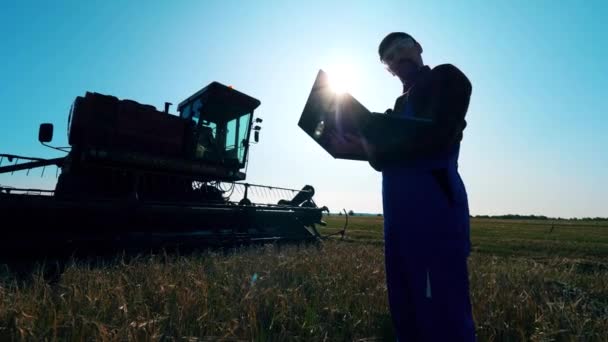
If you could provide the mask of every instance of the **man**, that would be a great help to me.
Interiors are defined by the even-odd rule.
[[[399,78],[403,85],[403,94],[397,98],[393,109],[378,115],[396,120],[389,133],[377,134],[367,142],[371,145],[370,165],[382,173],[386,273],[390,311],[399,341],[475,341],[475,329],[470,305],[467,260],[470,252],[468,199],[465,187],[458,171],[458,158],[472,87],[467,77],[452,64],[443,64],[431,69],[422,62],[422,46],[406,32],[395,32],[387,35],[379,45],[380,59],[391,74]]]

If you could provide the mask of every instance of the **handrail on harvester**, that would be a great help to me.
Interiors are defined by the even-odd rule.
[[[0,170],[0,174],[30,169],[41,167],[44,167],[52,165],[61,166],[67,157],[62,157],[56,158],[46,159],[31,157],[22,156],[9,154],[0,154],[0,165],[5,157],[10,162],[16,161],[13,165],[4,166],[0,166]],[[23,163],[19,163],[20,160],[28,160],[28,162]]]

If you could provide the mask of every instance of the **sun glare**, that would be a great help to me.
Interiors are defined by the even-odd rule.
[[[328,77],[330,86],[333,91],[339,94],[350,92],[353,90],[354,83],[355,79],[354,74],[354,70],[351,65],[345,64],[338,64],[329,66],[326,70]]]

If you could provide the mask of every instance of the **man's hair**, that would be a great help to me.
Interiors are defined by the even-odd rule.
[[[417,43],[417,41],[410,35],[404,32],[392,32],[387,35],[381,42],[379,46],[378,51],[380,59],[382,59],[382,57],[387,48],[396,40],[402,39],[405,38],[409,38],[413,40],[413,41]]]

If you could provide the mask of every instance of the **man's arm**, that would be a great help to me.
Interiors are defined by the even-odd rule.
[[[462,139],[462,133],[466,126],[465,117],[469,106],[472,90],[472,86],[469,80],[459,69],[452,65],[447,64],[439,66],[433,70],[437,75],[431,85],[429,110],[434,123],[429,129],[428,135],[421,135],[420,139],[413,148],[423,153],[428,152],[433,152],[447,148],[458,142]]]
[[[412,117],[404,117],[396,115],[389,115],[375,114],[370,117],[364,132],[368,141],[374,148],[374,152],[370,157],[370,163],[378,170],[382,165],[390,162],[414,159],[437,152],[445,150],[462,139],[462,132],[466,126],[465,116],[468,109],[472,87],[470,81],[462,72],[452,65],[441,65],[433,69],[429,81],[414,88],[409,101],[414,113]]]

